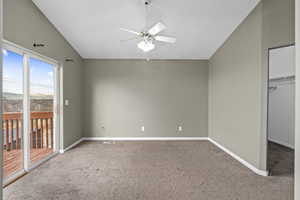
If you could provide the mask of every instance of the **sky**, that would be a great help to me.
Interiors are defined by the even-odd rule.
[[[19,94],[23,94],[23,56],[8,50],[3,50],[3,92],[6,92]],[[30,71],[30,95],[40,95],[38,94],[47,95],[54,95],[54,76],[53,78],[54,71],[54,67],[50,64],[44,62],[30,57],[29,63]]]

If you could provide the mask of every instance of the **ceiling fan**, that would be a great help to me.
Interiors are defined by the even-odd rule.
[[[128,32],[136,35],[137,37],[132,39],[143,39],[137,45],[139,49],[143,50],[144,52],[148,52],[154,50],[155,48],[155,43],[156,41],[168,43],[174,43],[176,42],[176,38],[167,36],[159,35],[158,34],[163,31],[167,28],[162,22],[158,22],[147,31],[143,31],[139,32],[130,30],[129,29],[121,28],[120,30]],[[150,5],[151,1],[152,0],[145,0],[144,2],[146,7],[146,11],[147,11],[147,7]],[[147,15],[146,17],[146,23],[147,21]]]

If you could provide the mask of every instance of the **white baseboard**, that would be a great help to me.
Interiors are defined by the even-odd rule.
[[[245,166],[257,174],[263,176],[268,176],[268,171],[266,171],[258,169],[254,166],[240,157],[235,154],[234,153],[212,139],[207,137],[83,137],[65,149],[64,150],[60,150],[60,153],[63,153],[74,147],[80,143],[84,141],[208,141],[212,143],[225,152],[231,156]]]
[[[66,152],[80,143],[84,141],[106,141],[110,140],[115,141],[186,141],[199,140],[197,141],[206,140],[207,142],[208,138],[209,137],[83,137],[71,145],[64,149],[62,149],[58,152],[62,153]]]
[[[84,136],[83,141],[110,141],[108,140],[117,141],[191,141],[195,140],[199,141],[208,140],[208,137],[85,137]]]
[[[219,148],[221,149],[228,154],[245,166],[257,174],[263,176],[267,176],[269,175],[268,171],[261,170],[257,168],[237,155],[220,144],[213,140],[214,139],[209,138],[208,140]]]
[[[81,143],[84,139],[82,138],[80,139],[69,146],[67,148],[63,149],[62,149],[59,151],[61,154],[67,151]]]
[[[284,146],[289,148],[294,149],[294,148],[295,147],[290,144],[283,142],[277,141],[273,139],[269,139],[271,138],[267,139],[271,142]]]

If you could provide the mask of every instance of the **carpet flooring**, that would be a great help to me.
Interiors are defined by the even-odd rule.
[[[272,142],[268,142],[268,167],[272,176],[280,176],[293,177],[294,175],[294,150]]]
[[[4,189],[4,200],[293,200],[293,176],[287,173],[283,173],[270,177],[263,177],[255,174],[208,141],[194,141],[142,142],[84,142],[75,148],[50,160],[27,175]]]

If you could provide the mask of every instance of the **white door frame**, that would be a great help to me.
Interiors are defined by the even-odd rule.
[[[296,31],[296,79],[296,99],[295,104],[296,108],[295,113],[296,113],[295,124],[295,176],[295,199],[300,199],[300,0],[296,0],[296,19],[295,23]]]
[[[24,109],[23,116],[24,123],[23,124],[23,164],[24,170],[17,173],[13,175],[6,180],[4,180],[4,185],[12,181],[21,175],[25,173],[30,171],[51,158],[59,153],[59,151],[61,148],[62,141],[60,141],[63,134],[61,126],[63,125],[63,120],[62,116],[63,112],[61,108],[62,108],[62,73],[62,65],[54,59],[42,55],[38,53],[20,46],[11,42],[2,39],[3,43],[3,48],[14,52],[19,54],[23,56],[23,90],[24,98],[23,105]],[[54,99],[54,118],[53,123],[55,128],[54,131],[54,145],[52,154],[37,162],[33,164],[30,164],[30,101],[29,94],[30,84],[29,61],[30,57],[31,58],[37,59],[50,64],[54,66],[54,86],[55,90]]]
[[[30,159],[30,100],[29,95],[30,97],[30,89],[29,91],[30,84],[30,80],[29,61],[29,55],[25,54],[23,54],[23,103],[23,132],[22,136],[23,144],[23,166],[25,171],[28,171],[29,167]]]
[[[3,149],[3,144],[2,137],[0,137],[0,185],[3,185]],[[0,0],[0,49],[2,53],[2,46],[3,30],[3,2],[4,1]],[[3,78],[2,73],[2,54],[1,52],[0,55],[0,75],[1,79],[0,84],[0,98],[2,99],[2,82]],[[2,125],[2,101],[0,103],[0,122]],[[2,200],[3,194],[2,196],[3,190],[1,186],[0,191],[0,200]],[[1,134],[3,134],[1,128],[0,133]]]

